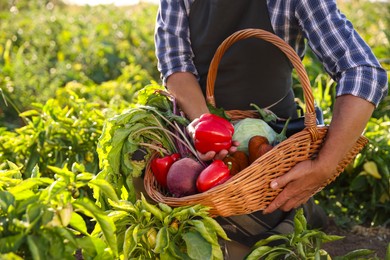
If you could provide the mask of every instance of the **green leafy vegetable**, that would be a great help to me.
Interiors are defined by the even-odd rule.
[[[134,189],[130,180],[134,177],[140,177],[144,170],[148,161],[153,153],[157,152],[163,155],[175,153],[180,153],[182,158],[190,156],[197,157],[197,153],[193,147],[185,128],[189,121],[178,112],[174,99],[162,87],[154,85],[149,85],[138,92],[138,103],[120,114],[108,119],[104,126],[102,134],[99,140],[97,151],[99,156],[100,164],[102,171],[100,175],[114,183],[116,187],[124,187],[129,195],[130,200],[135,198]],[[143,154],[142,157],[136,156],[141,150]],[[122,188],[118,188],[118,192],[122,192]]]

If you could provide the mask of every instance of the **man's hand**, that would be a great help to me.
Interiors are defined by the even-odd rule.
[[[271,182],[271,188],[276,189],[283,188],[283,190],[263,212],[265,214],[270,213],[278,209],[285,211],[289,211],[300,206],[308,201],[312,195],[314,195],[332,175],[329,175],[330,170],[319,166],[316,160],[307,160],[299,163],[284,175],[276,179]]]

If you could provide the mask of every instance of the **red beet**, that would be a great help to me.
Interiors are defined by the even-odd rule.
[[[175,197],[181,197],[190,195],[197,194],[196,181],[200,173],[204,168],[200,163],[193,159],[189,158],[182,158],[172,164],[168,172],[167,177],[167,184],[169,192]]]

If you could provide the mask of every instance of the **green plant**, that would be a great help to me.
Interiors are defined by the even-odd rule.
[[[15,114],[31,108],[30,104],[36,102],[43,103],[50,99],[57,90],[72,81],[76,81],[85,86],[92,86],[116,79],[127,72],[127,66],[131,65],[134,71],[138,70],[139,74],[133,76],[129,83],[136,82],[141,83],[152,78],[159,80],[154,52],[153,31],[154,16],[157,10],[156,5],[140,5],[130,8],[121,8],[97,6],[93,7],[69,7],[61,5],[43,4],[36,4],[36,8],[12,8],[2,13],[0,29],[0,69],[2,76],[0,80],[0,88],[14,104],[13,108],[0,101],[2,118],[7,122],[11,121],[14,125]]]
[[[83,250],[84,259],[93,259],[99,254],[102,259],[113,259],[117,254],[115,227],[111,218],[107,217],[101,209],[95,205],[94,201],[89,198],[89,194],[92,189],[102,193],[113,201],[119,201],[112,186],[103,180],[96,179],[94,175],[85,171],[84,166],[77,164],[73,164],[72,169],[52,167],[47,167],[55,173],[54,178],[42,177],[38,167],[34,167],[31,178],[23,179],[19,167],[9,161],[6,165],[2,165],[0,173],[0,257],[11,253],[25,259],[74,259],[74,255],[77,250]],[[106,243],[90,235],[88,227],[92,225],[95,220],[102,229]]]
[[[50,165],[61,167],[66,164],[70,165],[76,162],[83,163],[90,172],[97,173],[99,169],[96,148],[97,141],[100,135],[105,117],[101,111],[101,105],[79,98],[73,91],[67,90],[59,94],[59,99],[50,99],[44,104],[34,103],[35,109],[23,112],[19,116],[26,122],[25,126],[18,128],[14,131],[8,131],[2,128],[2,134],[0,137],[0,152],[1,158],[0,163],[7,160],[12,161],[23,167],[22,171],[25,177],[30,176],[35,165],[38,164],[43,175],[47,176],[46,167]],[[66,99],[62,99],[61,95],[66,96]]]
[[[67,83],[64,88],[58,88],[55,99],[61,99],[61,104],[66,104],[68,99],[68,90],[74,92],[78,97],[94,103],[99,103],[105,109],[115,110],[113,112],[117,113],[129,107],[134,101],[137,92],[145,86],[153,82],[152,78],[147,71],[137,64],[129,64],[121,70],[121,74],[118,78],[104,82],[98,85],[87,85],[74,81]]]
[[[389,224],[387,216],[390,214],[390,208],[389,204],[390,198],[390,175],[389,171],[390,151],[390,125],[388,115],[378,119],[372,117],[367,126],[365,135],[369,138],[370,142],[355,159],[353,163],[347,167],[346,171],[338,177],[338,179],[323,190],[316,197],[327,211],[330,216],[334,217],[336,222],[341,226],[348,226],[356,223],[368,225],[372,226]],[[359,200],[356,199],[356,194],[359,194]]]
[[[128,201],[110,202],[111,209],[106,213],[113,219],[116,226],[116,235],[118,238],[118,250],[122,259],[176,259],[180,260],[201,259],[223,259],[222,251],[218,242],[218,238],[229,240],[220,225],[212,218],[208,214],[208,208],[200,205],[177,207],[173,209],[167,205],[160,203],[156,205],[149,203],[141,193],[141,198],[134,203]],[[94,235],[102,234],[98,224],[93,233]]]
[[[329,254],[324,250],[322,248],[322,244],[325,243],[342,239],[343,237],[333,235],[329,235],[319,230],[311,230],[307,229],[307,223],[302,208],[298,209],[294,218],[294,231],[289,234],[273,235],[256,243],[250,254],[246,258],[246,260],[269,259],[308,259],[331,259]],[[361,259],[365,256],[375,253],[370,250],[363,249],[359,249],[342,256],[337,256],[333,259],[354,259],[358,258]],[[276,246],[268,245],[271,243],[276,243]]]

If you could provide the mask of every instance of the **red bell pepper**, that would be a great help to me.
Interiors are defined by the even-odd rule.
[[[197,150],[202,153],[206,153],[209,151],[213,151],[218,152],[224,149],[229,149],[232,144],[232,137],[234,132],[234,128],[232,124],[227,120],[223,118],[216,115],[207,113],[202,115],[199,119],[199,123],[195,127],[194,145]]]
[[[217,121],[222,124],[226,126],[232,133],[233,135],[234,131],[234,126],[227,120],[226,119],[214,114],[208,113],[206,113],[202,115],[201,114],[200,121],[213,120]]]
[[[178,153],[174,153],[169,156],[173,159],[174,162],[181,158],[181,155]]]
[[[196,185],[199,192],[203,192],[223,183],[228,180],[231,176],[230,171],[227,165],[221,160],[214,160],[211,164],[202,171],[199,176],[198,176]]]
[[[165,157],[154,158],[151,163],[151,168],[154,175],[158,183],[162,186],[166,188],[167,186],[167,176],[169,169],[173,163],[179,159],[181,157],[179,153],[175,153],[170,155],[164,156]]]

